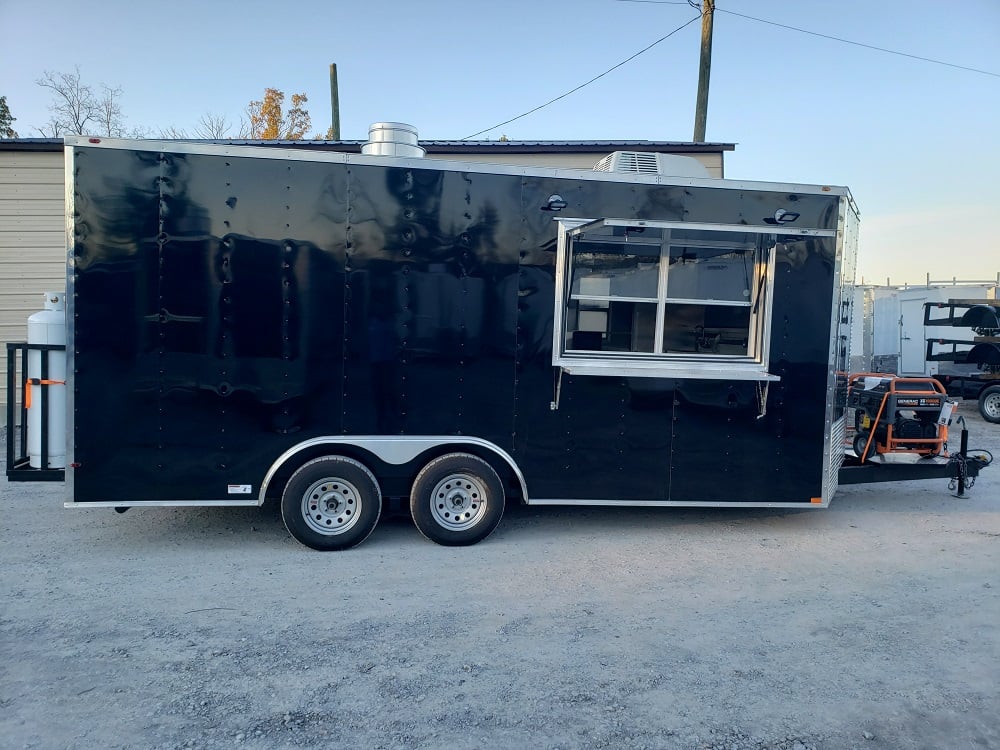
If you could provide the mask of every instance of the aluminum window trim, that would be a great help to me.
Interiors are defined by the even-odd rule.
[[[627,298],[608,295],[574,295],[569,285],[573,277],[571,242],[593,228],[641,226],[668,229],[681,229],[782,236],[833,236],[836,232],[825,230],[780,231],[781,227],[617,219],[594,219],[578,217],[555,218],[558,223],[554,303],[552,364],[571,374],[609,375],[613,369],[634,377],[665,377],[774,381],[781,379],[767,372],[768,367],[776,251],[774,244],[768,249],[754,247],[754,299],[745,301],[671,298],[667,295],[668,264],[663,262],[671,247],[688,241],[673,242],[669,236],[662,238],[658,278],[657,313],[654,346],[655,352],[620,352],[571,349],[565,329],[566,311],[571,300],[609,302],[617,301],[652,304],[653,298]],[[672,353],[662,351],[665,325],[664,315],[667,304],[691,304],[726,307],[747,307],[751,309],[748,337],[748,355],[719,355],[692,353]],[[703,239],[707,246],[733,245],[745,248],[745,243],[715,243]]]
[[[623,227],[632,226],[665,229],[677,229],[701,231],[726,231],[734,233],[765,234],[772,234],[780,236],[807,236],[834,237],[838,234],[836,229],[807,229],[793,228],[786,225],[750,225],[697,222],[689,222],[646,220],[612,219],[602,219],[591,222],[594,226]]]
[[[570,294],[569,300],[588,301],[605,301],[612,302],[616,301],[655,304],[658,302],[658,298],[652,297],[632,297],[609,295]]]

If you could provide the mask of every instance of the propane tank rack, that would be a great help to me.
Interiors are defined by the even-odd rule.
[[[50,409],[49,386],[55,382],[50,377],[49,352],[65,352],[65,344],[7,343],[6,424],[6,474],[9,481],[63,481],[65,474],[64,468],[50,468],[50,439],[66,440],[64,435],[50,436]],[[40,466],[36,468],[31,466],[28,429],[29,425],[29,409],[34,401],[40,411]],[[28,377],[28,366],[29,352],[39,352],[40,370],[36,378]]]

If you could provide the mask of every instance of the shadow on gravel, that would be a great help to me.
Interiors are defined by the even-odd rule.
[[[310,551],[292,538],[284,526],[277,503],[269,503],[261,507],[133,507],[120,514],[110,508],[68,509],[58,511],[71,516],[80,516],[79,531],[80,537],[92,536],[83,543],[105,546],[116,545],[131,548],[140,547],[144,550],[187,548],[244,549],[251,547],[287,548],[306,552]],[[408,515],[385,513],[372,535],[364,544],[387,542],[392,545],[404,544],[408,541],[427,543],[415,528]]]
[[[861,515],[868,513],[906,513],[931,511],[938,514],[955,515],[970,513],[1000,513],[1000,506],[994,501],[996,486],[991,475],[983,473],[972,488],[966,490],[963,497],[956,497],[956,489],[949,487],[948,480],[932,480],[845,486],[839,489],[827,512],[846,513]],[[991,472],[996,470],[988,467],[985,472]]]
[[[124,551],[140,548],[144,550],[185,548],[242,549],[264,546],[306,550],[287,533],[277,503],[270,503],[260,508],[224,507],[134,507],[119,515],[112,508],[52,509],[53,513],[66,516],[63,520],[77,527],[74,533],[83,545],[121,546]],[[509,506],[500,525],[484,544],[517,542],[519,538],[560,537],[569,540],[599,536],[640,533],[663,534],[683,528],[685,535],[697,529],[714,532],[726,528],[767,525],[790,520],[795,525],[817,516],[815,511],[791,509],[744,509],[710,508],[697,510],[668,508],[532,507],[517,504]],[[419,533],[406,512],[384,512],[378,526],[364,545],[399,547],[415,544],[432,544]]]
[[[286,532],[277,503],[258,508],[224,507],[134,507],[122,514],[103,508],[60,511],[69,514],[101,515],[99,525],[81,524],[80,533],[103,537],[89,542],[104,545],[119,543],[129,547],[141,545],[144,549],[185,547],[244,548],[251,546],[288,546],[306,551]],[[626,507],[527,506],[516,504],[508,507],[499,527],[484,544],[517,542],[519,537],[574,538],[626,533],[664,534],[683,527],[688,534],[693,527],[707,530],[772,524],[788,520],[795,528],[817,515],[817,511],[806,509],[734,509],[718,508],[696,509]],[[408,515],[399,510],[384,514],[372,536],[363,544],[393,547],[415,544],[431,544],[417,531]]]
[[[830,509],[632,508],[536,506],[509,506],[498,529],[480,545],[498,545],[516,550],[519,544],[536,544],[541,540],[570,545],[593,544],[599,539],[634,539],[644,544],[682,538],[686,539],[735,540],[758,534],[770,537],[801,538],[848,526],[859,528],[877,525],[886,513],[943,516],[1000,512],[998,503],[978,503],[973,499],[958,499],[927,491],[923,496],[851,494],[836,498]],[[313,554],[309,549],[295,541],[285,529],[276,503],[260,508],[133,508],[120,516],[111,509],[58,510],[71,517],[79,514],[75,536],[82,545],[114,549],[120,554],[180,551],[243,551],[257,549]],[[408,515],[390,512],[382,517],[377,528],[360,547],[373,551],[411,550],[420,546],[434,546],[417,531]]]
[[[722,535],[740,532],[776,534],[821,533],[833,527],[866,525],[866,520],[889,514],[931,514],[941,516],[1000,513],[1000,504],[993,499],[996,483],[987,476],[963,498],[952,497],[945,480],[890,484],[856,485],[841,488],[829,508],[689,508],[667,507],[533,506],[510,503],[496,532],[482,544],[517,544],[520,539],[564,541],[571,544],[590,543],[599,537],[618,536]],[[51,485],[26,494],[22,487],[4,484],[4,495],[16,507],[34,505],[43,514],[34,518],[39,523],[54,523],[73,527],[73,536],[83,544],[116,549],[123,554],[140,550],[199,549],[230,550],[264,547],[309,552],[286,532],[276,501],[260,507],[134,507],[119,515],[112,508],[62,509],[62,497]],[[431,544],[415,528],[404,505],[394,501],[383,515],[377,528],[363,546],[388,549]]]

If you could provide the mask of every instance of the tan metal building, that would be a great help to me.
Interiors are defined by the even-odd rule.
[[[0,384],[0,406],[5,409],[7,368],[6,342],[25,340],[27,316],[42,308],[43,292],[65,288],[64,159],[60,142],[27,139],[18,141],[0,141],[0,270]]]
[[[6,342],[25,340],[27,318],[42,307],[43,292],[63,290],[65,286],[65,190],[63,145],[61,139],[0,139],[0,355],[0,409],[6,409]],[[475,141],[421,140],[419,144],[430,159],[447,159],[524,166],[537,166],[572,169],[592,169],[599,160],[611,153],[621,151],[682,155],[697,159],[712,177],[724,178],[724,152],[735,150],[734,144],[655,141]],[[245,145],[359,153],[365,141],[265,141],[226,140],[203,142],[227,145]]]

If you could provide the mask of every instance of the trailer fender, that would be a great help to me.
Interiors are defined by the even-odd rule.
[[[491,453],[508,466],[520,485],[523,502],[527,502],[529,497],[524,476],[514,459],[504,450],[492,442],[478,438],[465,436],[324,436],[310,439],[297,444],[284,452],[270,466],[261,484],[258,499],[258,505],[264,504],[271,483],[286,464],[305,452],[315,453],[315,449],[340,446],[348,446],[364,450],[388,464],[401,465],[411,462],[427,451],[444,446],[473,447]]]
[[[968,352],[966,362],[972,364],[976,364],[980,366],[996,366],[1000,365],[1000,344],[986,342],[988,343],[978,343]]]
[[[989,305],[982,304],[973,306],[962,315],[961,321],[961,325],[976,329],[995,330],[1000,329],[1000,310]]]

